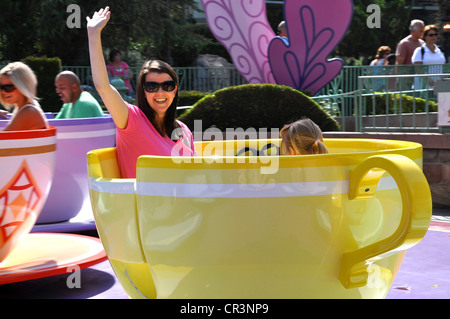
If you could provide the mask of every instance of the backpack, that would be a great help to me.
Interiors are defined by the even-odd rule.
[[[425,51],[425,47],[424,49],[425,44],[421,46],[421,50],[422,62],[423,64],[424,55]],[[441,50],[441,51],[444,55],[445,58],[445,54],[444,51]],[[441,49],[436,45],[435,44],[436,48],[437,48]]]

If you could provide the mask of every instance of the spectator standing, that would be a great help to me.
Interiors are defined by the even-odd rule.
[[[133,88],[130,82],[131,73],[129,70],[129,65],[125,62],[121,60],[121,52],[116,49],[111,49],[109,56],[110,64],[107,65],[107,70],[111,79],[118,76],[125,82],[125,86],[129,89],[128,94],[129,96],[134,95]]]
[[[439,29],[436,25],[428,25],[424,28],[423,39],[426,42],[420,47],[416,48],[413,54],[412,59],[412,63],[417,64],[429,65],[427,72],[429,74],[435,74],[442,73],[443,69],[441,65],[445,63],[445,56],[436,43],[438,37]],[[435,81],[439,79],[438,77],[432,77],[426,80],[423,78],[421,78],[429,84],[427,85],[423,84],[416,84],[421,88],[427,87],[432,87]],[[422,81],[416,81],[417,82],[424,82]]]
[[[372,66],[372,74],[375,75],[381,75],[384,73],[383,68],[384,65],[387,65],[387,56],[390,54],[391,50],[389,46],[380,46],[377,51],[375,59],[370,63],[370,66]],[[373,87],[375,91],[379,91],[386,88],[388,86],[386,85],[385,84],[386,80],[384,79],[375,79],[373,82]]]
[[[424,29],[424,21],[415,19],[411,21],[409,29],[410,30],[410,34],[399,42],[396,49],[396,65],[408,65],[412,64],[412,56],[416,48],[422,46],[425,42],[421,39]]]
[[[285,21],[281,21],[278,25],[277,27],[278,35],[278,36],[283,37],[287,37],[287,34]]]

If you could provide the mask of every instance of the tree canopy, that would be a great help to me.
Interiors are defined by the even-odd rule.
[[[363,57],[367,59],[369,57],[374,57],[377,50],[380,46],[389,46],[394,54],[398,42],[409,33],[408,29],[411,9],[407,7],[404,0],[393,1],[379,0],[353,0],[354,6],[353,18],[350,26],[344,39],[336,49],[336,53],[341,56],[358,58]],[[367,21],[372,12],[367,12],[367,7],[372,4],[378,5],[380,9],[380,27],[368,28]]]
[[[198,54],[201,44],[209,44],[208,39],[201,35],[194,33],[189,27],[190,23],[185,18],[184,11],[187,5],[194,5],[194,0],[115,0],[111,1],[97,0],[81,0],[77,1],[80,11],[80,27],[68,28],[67,21],[73,13],[67,7],[72,4],[73,0],[16,0],[2,3],[2,12],[0,19],[0,60],[20,60],[31,55],[39,56],[58,57],[62,60],[64,65],[85,65],[89,64],[88,45],[86,27],[86,16],[92,16],[93,12],[109,4],[112,13],[110,21],[102,34],[102,42],[105,49],[117,48],[123,52],[133,49],[139,52],[146,58],[159,58],[169,61],[175,57],[182,63],[187,63],[180,58],[189,58],[193,55]]]
[[[228,59],[227,52],[214,38],[206,25],[196,25],[186,19],[185,10],[188,5],[195,5],[195,0],[78,0],[76,4],[80,9],[80,28],[69,28],[67,22],[72,13],[67,10],[74,0],[15,0],[13,1],[3,1],[0,22],[0,61],[13,61],[20,60],[28,56],[36,56],[59,57],[64,65],[89,65],[89,58],[85,16],[92,16],[94,11],[109,4],[112,13],[111,20],[103,32],[103,48],[107,50],[114,48],[121,50],[127,59],[127,52],[138,52],[144,59],[151,58],[163,59],[176,66],[190,66],[197,55],[208,53],[217,54]],[[349,30],[333,54],[343,57],[373,57],[378,47],[382,45],[389,45],[394,51],[398,41],[407,34],[411,10],[405,6],[405,0],[392,1],[382,0],[354,0],[354,14]],[[381,27],[370,29],[367,25],[367,18],[371,15],[366,10],[370,4],[377,4],[381,10]],[[282,6],[267,4],[268,21],[276,31],[276,26],[283,18]]]

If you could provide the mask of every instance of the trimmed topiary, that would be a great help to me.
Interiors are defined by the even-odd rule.
[[[224,131],[228,128],[240,128],[244,129],[253,128],[257,129],[264,128],[270,129],[275,128],[281,129],[285,125],[304,117],[310,118],[324,131],[336,131],[340,130],[339,124],[314,101],[304,94],[287,86],[268,84],[247,84],[225,88],[217,91],[211,95],[206,96],[196,103],[193,108],[181,115],[178,119],[194,130],[194,120],[202,120],[202,128],[206,129],[212,126]]]
[[[198,101],[204,97],[212,94],[208,92],[192,91],[180,91],[179,94],[179,101],[178,105],[181,106],[192,106]]]

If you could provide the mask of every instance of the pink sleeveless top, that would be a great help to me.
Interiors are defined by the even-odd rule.
[[[182,129],[183,138],[176,142],[172,141],[170,137],[162,137],[157,131],[141,110],[135,105],[128,104],[129,115],[127,127],[123,129],[117,128],[116,133],[116,147],[119,166],[123,178],[136,178],[136,163],[139,156],[144,155],[173,156],[193,156],[195,152],[193,137],[192,133],[185,124],[178,122]]]

